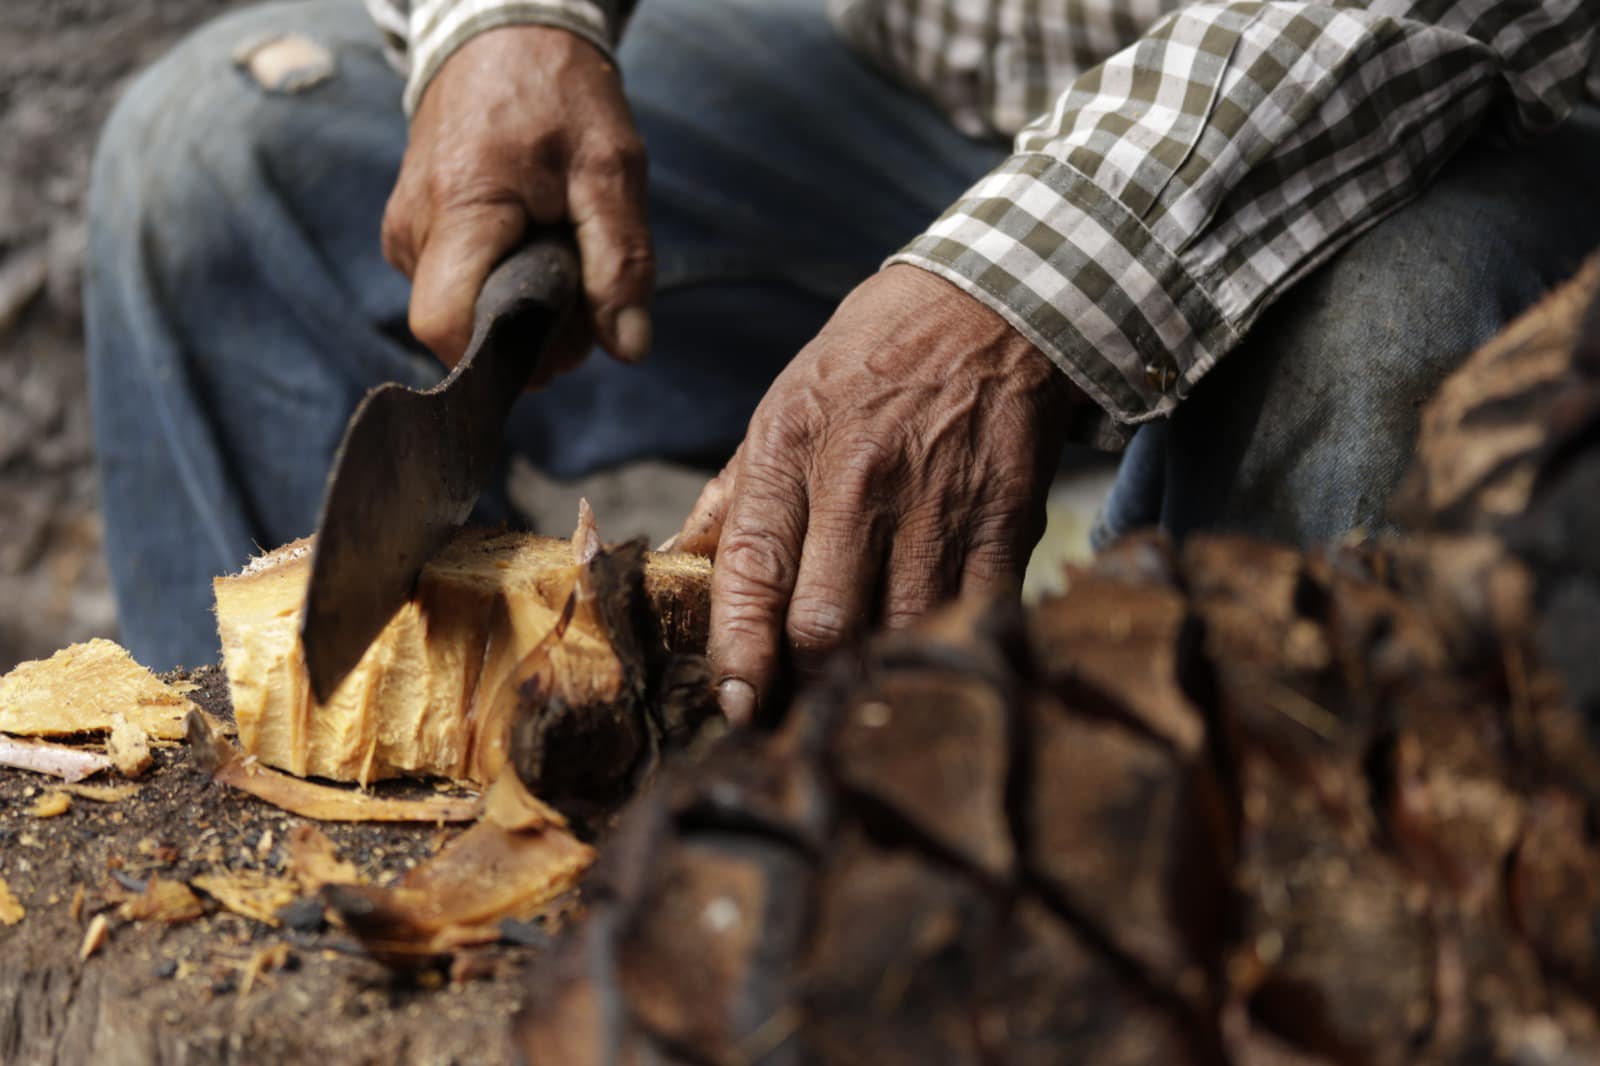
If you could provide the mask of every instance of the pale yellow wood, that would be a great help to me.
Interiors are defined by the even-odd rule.
[[[242,752],[298,775],[364,782],[402,774],[436,775],[485,785],[505,766],[508,726],[524,684],[535,671],[581,693],[621,683],[616,651],[594,611],[578,603],[565,624],[562,617],[582,575],[570,542],[526,534],[465,530],[424,569],[415,598],[402,608],[324,705],[317,704],[307,679],[297,630],[310,566],[310,541],[297,541],[253,561],[243,572],[214,582],[219,629]],[[710,563],[697,557],[657,553],[646,558],[645,593],[667,642],[681,650],[703,644],[708,610]]]
[[[0,680],[0,732],[29,736],[58,736],[110,732],[117,714],[148,737],[172,740],[184,736],[184,722],[193,702],[133,660],[127,651],[109,640],[96,639],[61,650],[49,659],[22,663]]]

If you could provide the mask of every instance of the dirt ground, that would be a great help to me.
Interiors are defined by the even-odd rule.
[[[0,769],[0,875],[27,915],[0,935],[0,1062],[45,1064],[182,1062],[499,1063],[511,1061],[506,1021],[521,1000],[523,969],[547,944],[553,928],[544,921],[510,924],[502,941],[459,956],[455,967],[396,976],[367,956],[351,936],[327,925],[316,899],[302,896],[274,925],[230,912],[207,895],[202,917],[177,924],[119,918],[116,903],[140,892],[151,878],[186,882],[204,874],[254,876],[284,884],[289,836],[296,826],[315,824],[368,883],[384,883],[433,853],[458,830],[417,824],[311,823],[218,783],[194,765],[190,746],[176,745],[156,750],[156,766],[137,783],[137,797],[100,802],[76,796],[65,813],[44,819],[29,812],[53,782],[26,772]],[[195,675],[197,701],[224,723],[230,715],[220,673],[213,668]],[[95,915],[105,915],[109,936],[85,961],[78,955]],[[414,797],[433,793],[429,784],[393,782],[377,787],[380,794]]]

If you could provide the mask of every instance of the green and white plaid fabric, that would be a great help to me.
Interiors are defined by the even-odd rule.
[[[958,127],[975,135],[1013,136],[1014,153],[892,259],[936,272],[1000,313],[1055,362],[1107,412],[1096,436],[1113,442],[1133,424],[1166,414],[1282,292],[1358,233],[1418,192],[1463,141],[1484,128],[1524,137],[1554,127],[1585,94],[1600,98],[1600,0],[917,0],[827,0],[845,39],[892,76],[935,101]],[[413,63],[408,102],[459,41],[488,26],[523,20],[569,26],[598,42],[613,40],[628,4],[613,0],[416,0],[407,23]],[[383,26],[400,25],[404,0],[367,0]]]
[[[365,4],[389,42],[391,54],[409,74],[402,104],[409,116],[440,65],[468,39],[480,32],[505,25],[526,24],[550,25],[570,30],[610,53],[635,0],[365,0]]]
[[[1016,134],[1013,157],[979,182],[895,259],[937,272],[999,312],[1047,354],[1111,416],[1102,431],[1164,415],[1237,342],[1271,301],[1356,234],[1419,191],[1462,141],[1490,122],[1515,134],[1537,133],[1558,123],[1581,98],[1596,50],[1600,5],[1593,0],[1373,0],[1367,3],[1233,1],[1190,4],[1155,20],[1137,41],[1088,70],[1066,74],[1051,105]],[[1005,120],[1004,92],[987,88],[967,105],[996,124]],[[958,3],[945,5],[1013,12],[1071,4]],[[932,31],[923,28],[920,48],[937,49]]]

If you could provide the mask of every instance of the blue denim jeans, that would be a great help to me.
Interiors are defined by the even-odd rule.
[[[1600,106],[1583,105],[1559,130],[1530,144],[1509,147],[1488,134],[1466,145],[1422,195],[1358,238],[1269,309],[1244,343],[1206,376],[1171,419],[1142,427],[1125,451],[1118,477],[1091,538],[1098,549],[1130,529],[1159,524],[1179,536],[1195,531],[1235,531],[1297,543],[1329,540],[1357,528],[1386,529],[1388,497],[1409,463],[1422,405],[1461,360],[1571,273],[1600,243]]]
[[[87,309],[91,383],[108,551],[125,644],[155,669],[216,660],[210,582],[260,550],[311,532],[328,463],[347,416],[365,389],[388,379],[430,385],[441,370],[405,331],[408,283],[380,258],[378,225],[406,143],[400,84],[357,0],[290,0],[229,15],[199,30],[135,82],[108,122],[93,172]],[[1005,147],[960,136],[927,104],[894,86],[842,48],[823,16],[821,0],[646,0],[620,53],[626,88],[650,155],[650,213],[659,258],[655,352],[641,369],[598,357],[545,392],[518,401],[508,444],[554,476],[573,476],[648,455],[716,465],[731,452],[764,388],[850,289],[1004,155]],[[1378,228],[1295,290],[1168,424],[1140,432],[1108,509],[1107,529],[1158,519],[1179,530],[1221,525],[1303,540],[1374,519],[1412,441],[1416,404],[1457,360],[1570,268],[1600,236],[1590,184],[1600,143],[1592,120],[1563,141],[1515,152],[1476,148],[1422,201]],[[299,34],[332,53],[332,76],[285,92],[264,86],[233,58],[242,47],[276,34]],[[488,493],[480,517],[505,517],[499,493]]]

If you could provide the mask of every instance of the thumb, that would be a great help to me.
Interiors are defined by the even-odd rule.
[[[663,545],[661,549],[697,554],[715,560],[718,544],[735,489],[735,471],[741,457],[738,452],[722,471],[705,485],[680,530]]]
[[[654,261],[650,232],[646,216],[643,150],[634,138],[613,149],[599,162],[578,160],[567,196],[581,254],[584,288],[597,339],[606,350],[627,363],[644,359],[651,344],[651,325],[648,309],[654,278]]]

